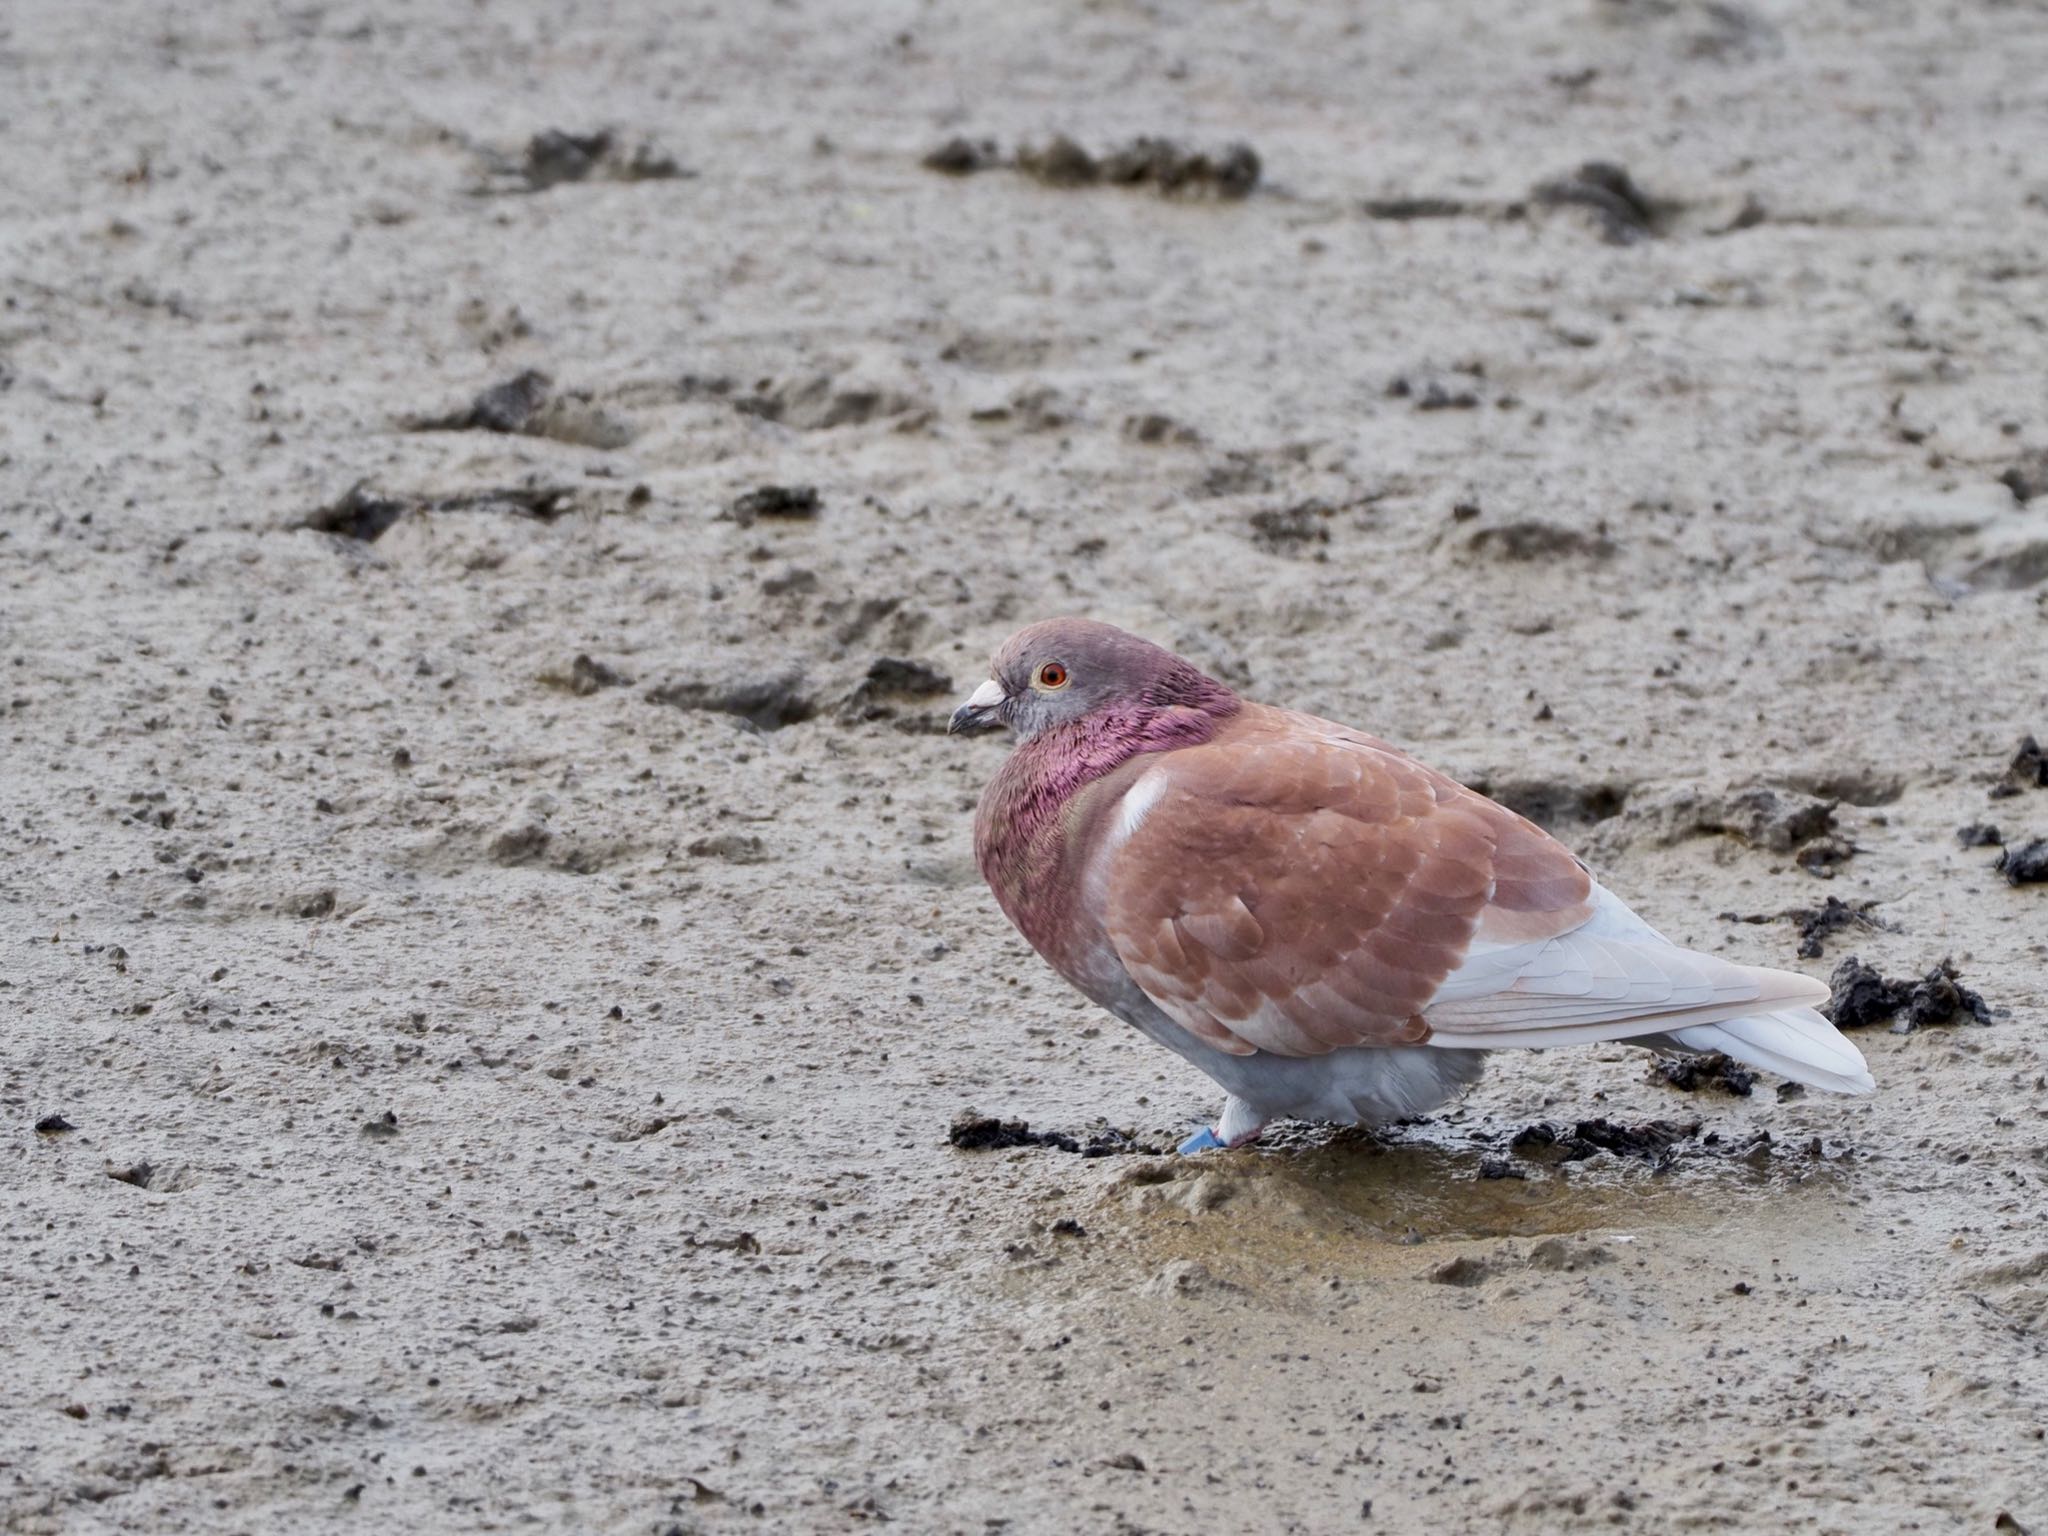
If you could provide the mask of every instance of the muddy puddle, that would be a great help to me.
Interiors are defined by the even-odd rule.
[[[1832,1188],[1839,1180],[1826,1162],[1773,1160],[1767,1144],[1745,1154],[1716,1155],[1710,1148],[1661,1166],[1610,1155],[1567,1162],[1523,1158],[1505,1164],[1492,1149],[1450,1132],[1424,1133],[1393,1143],[1343,1137],[1314,1148],[1256,1155],[1222,1167],[1199,1159],[1160,1160],[1129,1171],[1124,1179],[1146,1205],[1167,1205],[1198,1212],[1236,1200],[1297,1211],[1303,1221],[1403,1242],[1512,1236],[1542,1236],[1696,1221],[1769,1200],[1778,1201],[1817,1182]]]

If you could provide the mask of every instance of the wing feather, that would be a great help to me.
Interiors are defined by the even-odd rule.
[[[1374,739],[1306,716],[1252,709],[1239,726],[1204,745],[1171,752],[1143,776],[1148,803],[1103,856],[1103,928],[1127,972],[1164,1012],[1205,1042],[1235,1054],[1317,1055],[1348,1047],[1427,1044],[1474,1049],[1630,1038],[1803,1006],[1826,997],[1826,987],[1800,975],[1742,967],[1671,945],[1596,885],[1568,850],[1530,823]]]
[[[1513,983],[1519,961],[1541,955],[1544,942],[1579,925],[1591,911],[1592,880],[1567,850],[1523,820],[1379,742],[1306,717],[1259,711],[1244,729],[1167,755],[1143,776],[1150,800],[1142,817],[1109,851],[1103,881],[1105,931],[1128,972],[1167,1014],[1202,1039],[1230,1051],[1312,1055],[1350,1046],[1412,1044],[1428,1037],[1423,1011],[1473,957],[1497,986]],[[1498,912],[1512,913],[1513,945],[1477,938]],[[1499,904],[1502,860],[1512,872],[1512,908]],[[1607,986],[1624,988],[1624,968],[1609,958]]]

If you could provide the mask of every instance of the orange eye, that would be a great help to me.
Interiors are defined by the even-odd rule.
[[[1038,686],[1048,690],[1063,688],[1068,682],[1068,672],[1064,666],[1056,662],[1049,662],[1042,665],[1037,671],[1036,680]]]

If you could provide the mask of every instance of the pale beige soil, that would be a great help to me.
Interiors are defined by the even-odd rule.
[[[28,1533],[403,1530],[1405,1531],[2048,1530],[2048,888],[2007,886],[1957,825],[2048,836],[2048,789],[1987,798],[2022,734],[2048,732],[2048,498],[2025,505],[1999,476],[2048,446],[2048,29],[2037,6],[1628,3],[1275,5],[72,4],[16,0],[0,16],[0,1528]],[[950,1148],[964,1106],[1083,1136],[1100,1119],[1164,1146],[1217,1107],[1210,1084],[1073,997],[1005,925],[971,867],[970,808],[1003,747],[937,733],[1011,627],[1066,610],[1139,627],[1259,695],[1363,725],[1547,815],[1621,893],[1681,942],[1824,975],[1850,951],[1905,976],[1951,955],[1996,1022],[1861,1039],[1881,1088],[1869,1101],[1679,1093],[1624,1048],[1501,1058],[1470,1100],[1384,1140],[1287,1129],[1262,1151],[1196,1160]],[[1059,130],[1098,150],[1146,133],[1257,147],[1265,180],[1242,202],[923,169],[948,136],[1041,141]],[[1836,800],[1837,877],[1720,830],[1717,797],[1756,784]],[[1519,1127],[1702,1119],[1666,1169],[1604,1155],[1562,1166],[1507,1151]],[[1634,245],[1530,194],[1593,157],[1622,162],[1664,210]],[[532,367],[554,379],[553,437],[406,429]],[[517,168],[534,133],[616,131],[614,167],[530,193]],[[1835,894],[1886,922],[1798,961],[1790,925],[1729,923]],[[301,527],[356,486],[410,508],[375,542]],[[720,515],[761,484],[817,487],[811,519]],[[943,673],[930,696],[850,695],[884,656]],[[683,704],[741,682],[779,730]],[[1454,217],[1372,216],[1392,196],[1457,202]],[[692,175],[621,180],[642,144]]]

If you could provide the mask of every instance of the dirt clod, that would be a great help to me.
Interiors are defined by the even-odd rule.
[[[1037,1133],[1030,1130],[1028,1123],[1020,1119],[1003,1120],[967,1110],[956,1116],[949,1128],[948,1141],[953,1147],[964,1150],[996,1150],[1024,1146],[1054,1145],[1069,1151],[1077,1150],[1071,1139],[1055,1133]]]
[[[1008,165],[1050,187],[1073,188],[1101,185],[1133,187],[1149,186],[1168,196],[1209,196],[1226,200],[1244,199],[1256,188],[1262,172],[1261,159],[1249,145],[1237,141],[1213,152],[1188,149],[1169,139],[1144,135],[1096,156],[1067,134],[1060,133],[1041,144],[1025,143],[1006,162],[994,142],[956,136],[922,157],[925,168],[958,177]]]
[[[1735,792],[1703,809],[1698,825],[1701,830],[1727,833],[1751,845],[1777,853],[1787,853],[1834,830],[1834,802],[1794,791],[1755,786]]]
[[[1588,161],[1569,174],[1540,184],[1532,195],[1538,203],[1554,206],[1576,206],[1592,211],[1604,239],[1610,244],[1629,245],[1657,235],[1660,209],[1635,183],[1626,168],[1614,162]]]
[[[686,849],[691,856],[715,858],[732,864],[754,864],[766,862],[769,856],[764,840],[756,835],[727,832],[694,839]]]
[[[1660,1166],[1667,1165],[1674,1146],[1699,1134],[1702,1121],[1677,1122],[1654,1120],[1631,1126],[1602,1118],[1579,1121],[1568,1129],[1549,1122],[1536,1122],[1515,1133],[1509,1149],[1523,1157],[1546,1157],[1552,1161],[1570,1162],[1583,1160],[1601,1152],[1647,1160]]]
[[[1396,196],[1366,199],[1360,207],[1366,216],[1373,219],[1404,222],[1416,220],[1450,218],[1464,216],[1476,211],[1472,204],[1451,198],[1424,195]]]
[[[556,392],[548,374],[530,369],[479,392],[467,406],[440,415],[411,418],[405,424],[408,430],[421,432],[476,431],[544,438],[579,446],[608,450],[626,446],[638,433],[631,423],[600,408],[587,391]]]
[[[1185,149],[1167,139],[1142,137],[1102,157],[1101,178],[1111,185],[1152,185],[1165,193],[1206,192],[1227,199],[1244,198],[1255,188],[1261,173],[1261,161],[1248,144],[1234,142],[1215,154]]]
[[[646,695],[648,701],[688,710],[738,715],[760,730],[775,730],[814,718],[818,703],[803,686],[799,672],[791,671],[757,678],[672,682],[652,688]]]
[[[1058,1131],[1034,1132],[1023,1119],[1003,1119],[982,1115],[970,1108],[955,1116],[946,1136],[950,1145],[963,1151],[997,1150],[1020,1147],[1049,1147],[1090,1158],[1122,1154],[1161,1156],[1165,1149],[1138,1143],[1132,1131],[1103,1128],[1090,1132],[1085,1140]]]
[[[1330,537],[1329,526],[1333,509],[1321,500],[1309,500],[1284,508],[1270,508],[1254,512],[1250,519],[1253,543],[1273,553],[1297,555],[1312,551],[1317,546],[1328,544]]]
[[[1774,913],[1741,914],[1732,911],[1720,913],[1721,920],[1753,924],[1787,920],[1797,925],[1799,938],[1797,953],[1801,959],[1821,958],[1826,940],[1844,929],[1853,928],[1876,931],[1891,931],[1889,925],[1871,915],[1876,902],[1866,901],[1852,905],[1830,895],[1819,908],[1793,907]]]
[[[1447,410],[1475,410],[1481,403],[1478,394],[1471,388],[1447,386],[1440,381],[1430,381],[1414,399],[1415,409],[1425,412]]]
[[[947,695],[952,691],[952,680],[946,673],[915,659],[885,656],[874,659],[861,682],[849,694],[841,706],[841,719],[850,723],[892,718],[896,713],[895,704]],[[933,718],[926,723],[934,730],[943,729],[943,722]]]
[[[442,419],[434,424],[448,430],[481,430],[508,434],[524,432],[551,392],[552,380],[539,370],[527,370],[512,378],[485,389],[476,396],[467,409]]]
[[[1616,553],[1616,544],[1603,534],[1589,534],[1581,530],[1534,519],[1480,528],[1471,535],[1465,546],[1472,554],[1515,564],[1569,558],[1607,560]]]
[[[2022,845],[2009,846],[2002,850],[1993,867],[2012,885],[2048,882],[2048,838],[2035,838]]]
[[[993,140],[974,141],[961,136],[956,136],[925,155],[921,163],[927,168],[947,175],[963,176],[1001,164],[1000,154]]]
[[[1755,1072],[1721,1053],[1714,1052],[1705,1054],[1654,1058],[1647,1078],[1689,1092],[1712,1089],[1740,1097],[1750,1097],[1756,1078]]]
[[[308,514],[298,526],[364,542],[376,542],[411,509],[407,503],[372,492],[365,484],[358,483],[333,502]]]
[[[1092,184],[1101,177],[1101,168],[1096,159],[1066,134],[1058,134],[1043,146],[1023,146],[1016,152],[1017,168],[1048,186],[1069,187]]]
[[[1819,908],[1791,908],[1782,915],[1797,924],[1799,933],[1798,957],[1811,960],[1821,957],[1825,940],[1845,928],[1856,927],[1883,931],[1887,925],[1869,915],[1874,902],[1865,902],[1852,906],[1830,895]]]
[[[1438,1265],[1429,1272],[1428,1279],[1433,1283],[1465,1288],[1482,1283],[1493,1274],[1492,1268],[1485,1261],[1469,1255],[1460,1255]]]
[[[1996,825],[1978,822],[1968,824],[1958,828],[1956,834],[1960,847],[1971,848],[2003,845],[2004,837]]]
[[[1853,955],[1842,960],[1830,978],[1831,1000],[1821,1009],[1839,1029],[1863,1028],[1891,1020],[1893,1033],[1909,1033],[1918,1028],[1971,1021],[1981,1024],[1992,1023],[1993,1014],[1981,995],[1960,984],[1959,973],[1947,958],[1916,980],[1886,979],[1874,968]]]
[[[2024,454],[1998,476],[1998,480],[2008,488],[2017,502],[2023,507],[2037,497],[2048,495],[2048,449],[2036,449]]]
[[[540,674],[539,681],[546,686],[563,689],[577,696],[588,696],[603,690],[628,684],[631,679],[605,663],[596,660],[586,653],[578,653],[567,669],[553,668]]]
[[[77,1128],[61,1114],[51,1114],[37,1121],[34,1128],[37,1133],[45,1135],[57,1135],[75,1130]]]
[[[2024,788],[2048,787],[2048,752],[2043,749],[2035,737],[2030,734],[2022,739],[2006,769],[2006,781]]]
[[[818,515],[821,504],[818,491],[813,486],[788,486],[769,484],[740,495],[730,505],[727,516],[742,527],[750,526],[760,518],[810,519]]]
[[[1631,786],[1611,781],[1580,783],[1558,778],[1516,778],[1498,781],[1475,780],[1470,787],[1547,830],[1593,826],[1621,814],[1627,804]]]
[[[644,142],[625,150],[616,134],[608,129],[582,135],[552,128],[531,136],[516,172],[525,190],[536,192],[589,179],[629,182],[673,179],[689,175],[676,160]]]

